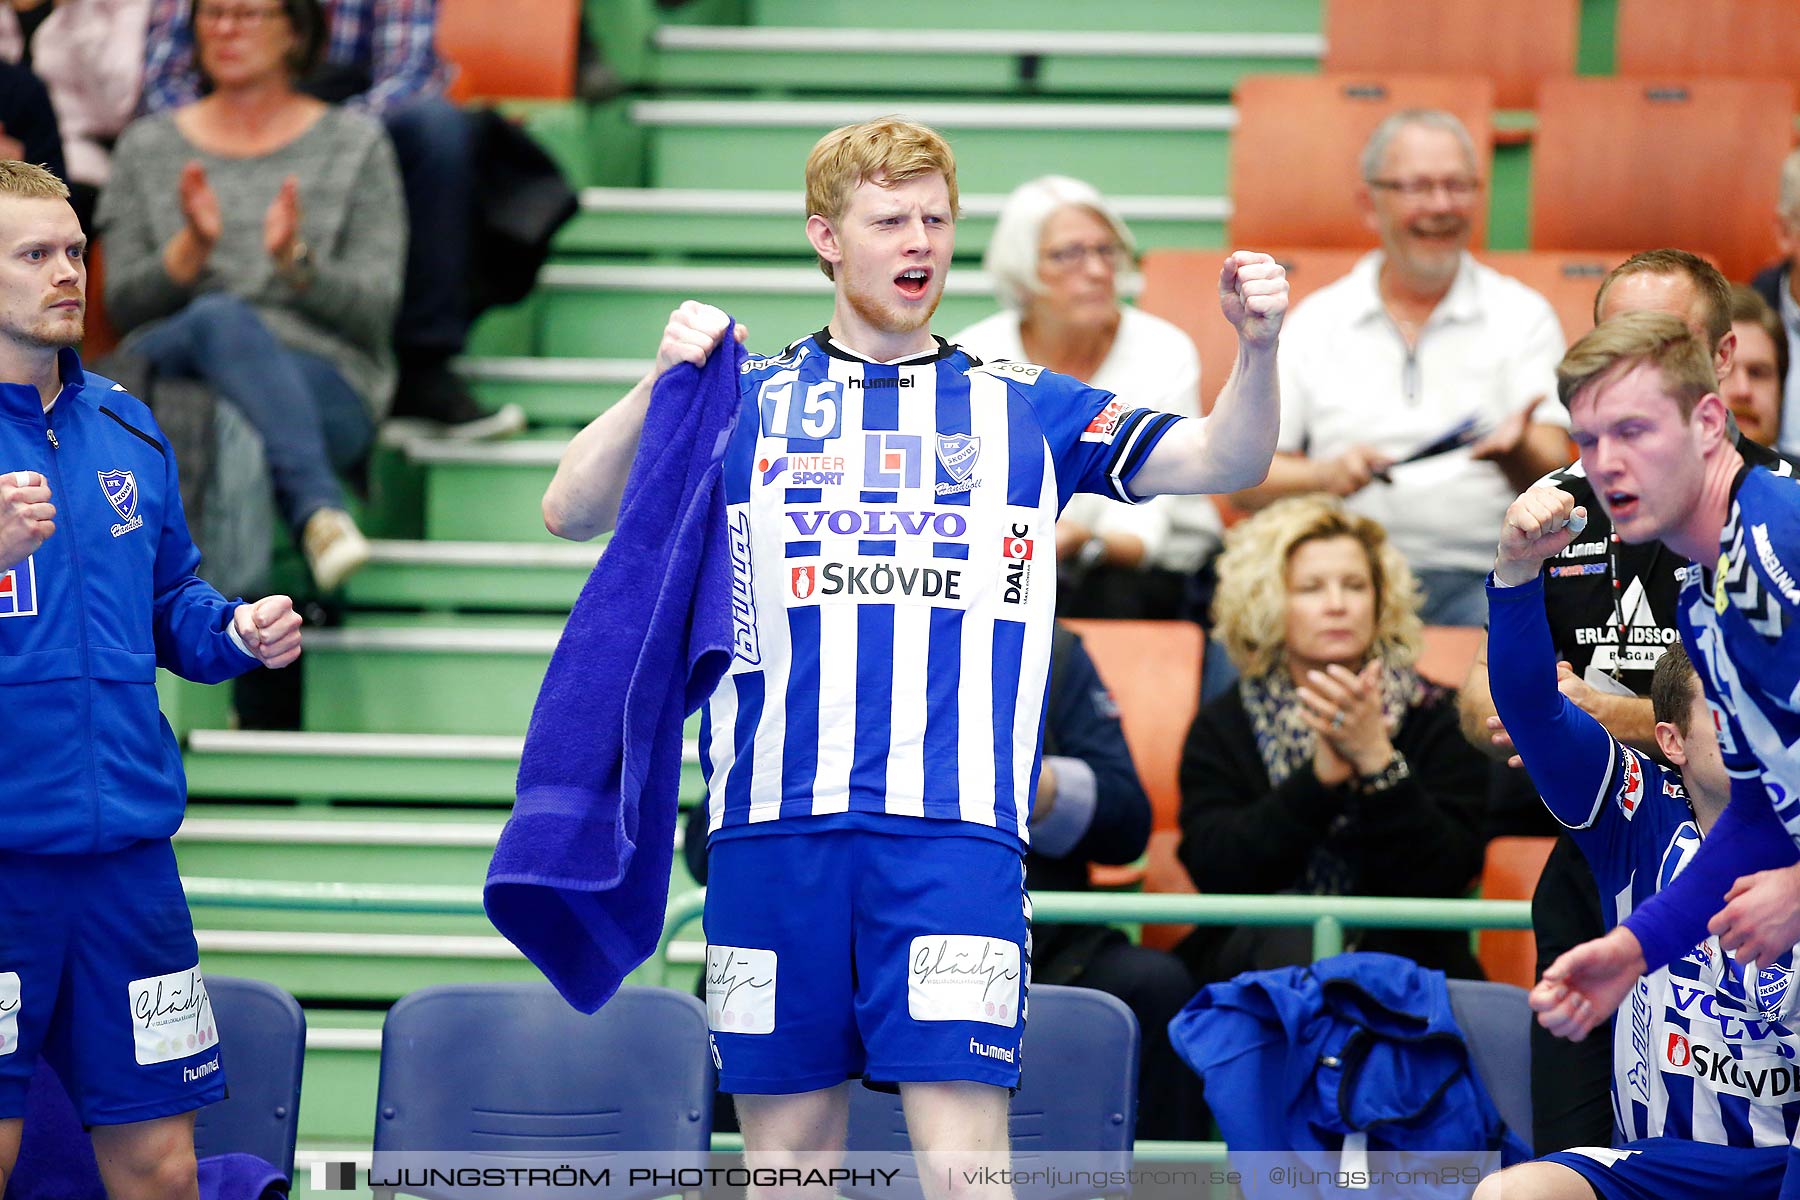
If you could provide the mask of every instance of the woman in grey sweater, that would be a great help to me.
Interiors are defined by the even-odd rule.
[[[149,358],[160,372],[203,380],[243,412],[261,433],[278,503],[321,589],[331,591],[368,560],[368,545],[349,516],[336,473],[362,458],[389,400],[394,375],[390,333],[402,280],[406,227],[397,167],[379,123],[357,112],[330,107],[295,90],[295,81],[316,65],[324,48],[325,24],[318,0],[194,0],[197,59],[211,91],[196,103],[133,123],[115,149],[112,177],[97,212],[105,256],[106,301],[112,321],[131,333],[123,348]]]

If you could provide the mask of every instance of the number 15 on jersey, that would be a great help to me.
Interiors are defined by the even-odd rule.
[[[798,371],[781,371],[766,381],[760,387],[759,404],[763,433],[768,436],[819,441],[838,438],[841,434],[842,400],[843,387],[839,381],[825,380],[812,382],[798,395]]]

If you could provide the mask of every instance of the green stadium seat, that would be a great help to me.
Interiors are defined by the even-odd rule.
[[[752,351],[771,354],[824,326],[831,316],[832,285],[816,267],[796,265],[756,266],[601,266],[559,265],[547,267],[540,277],[543,310],[539,344],[546,355],[576,357],[654,353],[672,311],[688,299],[699,299],[724,309],[749,329]],[[993,312],[998,304],[986,275],[965,266],[951,269],[934,326],[950,333]]]
[[[798,190],[731,190],[696,188],[587,188],[581,195],[581,213],[562,230],[555,247],[558,256],[706,257],[731,255],[810,261],[812,253],[804,238],[803,196]],[[1223,196],[1108,195],[1109,200],[1130,225],[1141,249],[1221,243],[1229,205]],[[961,194],[963,212],[957,228],[957,247],[964,260],[971,263],[985,250],[1005,195],[1001,193]]]
[[[648,135],[649,182],[658,187],[702,188],[728,178],[736,186],[757,189],[793,188],[810,149],[822,133],[843,124],[897,113],[929,124],[946,134],[958,154],[959,186],[973,192],[1008,192],[1020,182],[1052,171],[1102,181],[1109,192],[1155,195],[1218,195],[1223,189],[1227,137],[1236,117],[1224,104],[1109,104],[1024,102],[922,102],[656,99],[632,102],[629,116]]]
[[[663,87],[710,88],[727,79],[734,86],[802,92],[872,90],[896,93],[1054,94],[1091,92],[1180,96],[1226,96],[1238,75],[1261,72],[1316,70],[1325,41],[1315,33],[1136,32],[1046,29],[1035,24],[1012,28],[969,27],[982,16],[965,16],[953,26],[936,31],[928,41],[897,36],[889,29],[817,25],[704,27],[665,24],[655,31],[655,81]]]
[[[494,408],[512,402],[521,406],[533,427],[581,427],[615,403],[648,372],[652,364],[649,359],[547,359],[525,356],[483,358],[468,357],[457,360],[455,369],[481,401]]]
[[[430,540],[562,544],[544,527],[540,503],[567,442],[567,437],[554,440],[530,439],[487,444],[418,439],[405,444],[405,457],[424,472],[424,533]]]
[[[1247,5],[1238,0],[1117,0],[1101,5],[1088,0],[989,0],[980,6],[978,23],[972,18],[969,0],[914,0],[903,6],[870,5],[864,0],[748,0],[750,22],[757,25],[843,27],[877,24],[917,37],[921,30],[962,28],[976,22],[986,28],[1083,31],[1192,32],[1319,32],[1321,0],[1263,0]]]
[[[567,613],[598,559],[601,543],[518,544],[489,542],[374,540],[370,563],[345,585],[344,596],[353,607],[471,611],[500,610]]]

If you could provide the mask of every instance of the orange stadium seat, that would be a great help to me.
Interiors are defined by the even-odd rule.
[[[1551,837],[1498,837],[1488,843],[1481,881],[1481,894],[1484,899],[1531,899],[1555,839]],[[1478,936],[1478,958],[1489,980],[1530,988],[1536,981],[1536,950],[1534,932],[1528,930],[1484,930]]]
[[[1425,626],[1423,633],[1423,649],[1415,668],[1427,679],[1446,687],[1460,688],[1467,677],[1485,636],[1482,628],[1455,626]]]
[[[1443,0],[1327,0],[1323,70],[1332,73],[1378,73],[1421,70],[1488,77],[1495,85],[1494,103],[1503,108],[1532,108],[1540,80],[1573,74],[1577,38],[1578,0],[1485,0],[1481,3],[1447,3]]]
[[[1534,250],[1573,250],[1602,245],[1639,247],[1677,246],[1712,257],[1729,278],[1746,279],[1775,255],[1772,221],[1781,162],[1794,145],[1795,86],[1789,81],[1696,79],[1681,80],[1565,79],[1546,82],[1540,91],[1539,122],[1533,149],[1531,224]]]
[[[1600,284],[1611,270],[1631,255],[1626,251],[1577,252],[1573,251],[1484,251],[1475,256],[1490,267],[1525,284],[1545,296],[1557,313],[1566,339],[1570,344],[1593,327],[1593,300]]]
[[[1800,62],[1800,5],[1793,0],[1618,0],[1616,33],[1617,75],[1629,77],[1682,76],[1715,76],[1748,79],[1792,79]]]
[[[1371,248],[1378,240],[1357,209],[1358,159],[1368,136],[1384,117],[1401,109],[1421,107],[1449,110],[1463,120],[1475,144],[1479,171],[1488,175],[1492,152],[1493,84],[1482,78],[1414,75],[1369,75],[1295,76],[1251,76],[1240,80],[1234,94],[1238,122],[1230,143],[1230,187],[1233,209],[1229,227],[1229,242],[1239,247],[1292,246]],[[1477,215],[1473,245],[1485,245],[1485,212]]]
[[[104,269],[101,247],[97,239],[89,245],[87,259],[88,270],[84,310],[85,334],[81,349],[82,357],[89,362],[95,361],[116,347],[120,338],[107,316],[104,305]]]
[[[1096,887],[1118,889],[1141,885],[1158,891],[1157,881],[1167,881],[1171,865],[1175,876],[1185,882],[1185,872],[1174,859],[1175,838],[1158,838],[1158,834],[1177,832],[1180,801],[1179,774],[1183,747],[1198,706],[1204,639],[1198,627],[1188,622],[1089,620],[1069,620],[1063,623],[1082,638],[1099,674],[1119,704],[1122,727],[1137,771],[1153,809],[1153,833],[1146,867],[1094,865],[1089,875]],[[1159,864],[1159,854],[1169,861]]]
[[[580,0],[510,0],[503,4],[488,0],[441,0],[438,6],[437,40],[440,56],[457,68],[447,94],[459,104],[477,98],[521,98],[566,99],[572,97],[576,70]]]

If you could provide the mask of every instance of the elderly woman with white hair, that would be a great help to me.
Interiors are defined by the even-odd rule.
[[[1053,174],[1023,184],[1006,199],[984,261],[1003,309],[950,339],[981,359],[1031,362],[1074,377],[1141,405],[1187,416],[1199,416],[1200,361],[1193,341],[1168,321],[1120,304],[1120,279],[1135,267],[1135,243],[1122,218],[1094,187],[1078,180]],[[1093,495],[1072,498],[1057,526],[1057,551],[1064,582],[1058,606],[1060,616],[1171,618],[1187,615],[1190,578],[1218,548],[1222,524],[1210,500],[1202,496],[1164,496],[1134,507]]]

